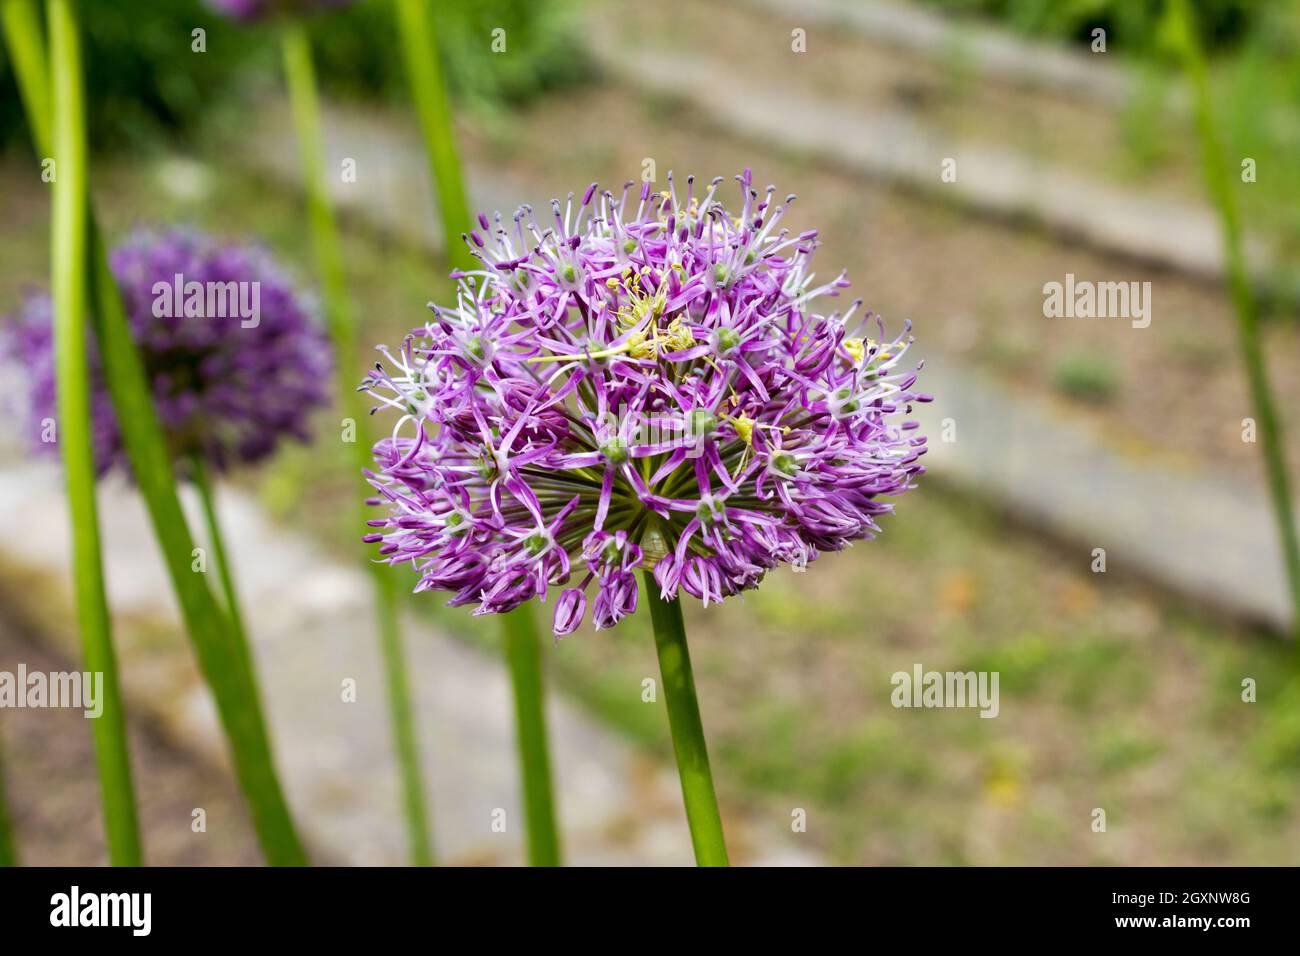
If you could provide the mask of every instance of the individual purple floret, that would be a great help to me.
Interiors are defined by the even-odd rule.
[[[329,342],[316,320],[314,308],[263,250],[254,246],[223,244],[192,231],[140,232],[111,252],[110,265],[120,287],[130,327],[151,383],[155,404],[171,449],[178,462],[198,453],[214,468],[222,470],[237,462],[254,463],[270,455],[283,437],[308,440],[310,414],[329,402],[332,362]],[[17,313],[0,322],[0,354],[25,373],[23,416],[39,448],[56,449],[42,424],[56,419],[54,362],[50,297],[42,293],[29,295]],[[94,446],[98,473],[130,468],[93,343],[90,352]]]
[[[354,0],[207,0],[208,5],[219,13],[241,22],[250,22],[276,15],[306,14],[342,8],[356,1]]]
[[[883,497],[912,488],[926,444],[910,414],[918,370],[903,365],[911,328],[888,340],[882,322],[853,302],[843,314],[810,311],[818,296],[838,296],[846,277],[815,285],[809,268],[818,233],[792,234],[778,225],[793,196],[774,208],[772,186],[760,197],[747,169],[741,177],[742,206],[734,217],[714,199],[721,177],[700,197],[691,178],[683,202],[674,189],[615,195],[590,187],[576,204],[553,202],[553,220],[543,227],[525,206],[510,227],[481,215],[468,241],[483,268],[462,275],[456,306],[439,309],[369,373],[363,389],[399,414],[391,436],[375,444],[372,482],[388,515],[370,522],[385,561],[414,566],[421,578],[416,590],[449,590],[451,605],[477,604],[476,613],[506,612],[559,586],[553,630],[566,635],[581,623],[593,583],[592,618],[597,628],[610,627],[637,609],[636,569],[651,568],[665,600],[683,591],[709,604],[757,585],[767,571],[785,563],[800,571],[822,551],[836,551],[878,532],[876,517],[893,509]]]

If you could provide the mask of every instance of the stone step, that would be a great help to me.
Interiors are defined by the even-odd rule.
[[[1068,96],[1088,98],[1112,109],[1123,105],[1139,90],[1133,74],[1114,62],[1064,45],[1034,41],[991,24],[968,18],[948,16],[917,4],[878,0],[738,0],[743,4],[784,23],[847,31],[867,41],[906,51],[928,59],[950,61],[955,57],[981,77]],[[1169,106],[1186,109],[1186,91],[1179,87],[1170,93]]]
[[[961,140],[929,126],[910,111],[886,109],[867,111],[853,104],[803,90],[784,73],[777,80],[766,70],[757,73],[747,65],[632,41],[612,8],[587,31],[589,53],[605,70],[633,88],[685,102],[725,132],[774,148],[820,159],[866,177],[885,179],[943,201],[952,201],[984,215],[1039,224],[1066,239],[1208,280],[1222,280],[1226,274],[1218,218],[1206,203],[1166,198],[1078,173],[998,145]],[[1247,240],[1247,261],[1261,285],[1275,272],[1275,258],[1269,244],[1256,236]],[[945,162],[954,162],[955,178],[944,179]]]
[[[936,400],[916,407],[922,430],[930,439],[927,465],[936,476],[996,502],[1021,519],[1078,545],[1078,568],[1092,568],[1094,548],[1104,549],[1107,571],[1136,572],[1190,598],[1289,634],[1292,611],[1273,513],[1263,487],[1203,470],[1179,472],[1123,456],[1086,423],[1067,419],[1044,404],[1028,402],[930,352],[921,378]]]

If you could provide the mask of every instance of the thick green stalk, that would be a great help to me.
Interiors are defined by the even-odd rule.
[[[462,170],[458,154],[451,110],[442,71],[428,0],[394,0],[407,73],[424,140],[442,222],[446,256],[454,266],[470,269],[476,264],[460,237],[470,229],[470,220]]]
[[[303,866],[307,860],[276,772],[268,731],[246,650],[202,574],[194,570],[195,544],[177,495],[173,468],[140,358],[136,351],[118,288],[107,262],[107,250],[96,235],[92,263],[95,276],[95,303],[92,312],[109,389],[138,486],[144,497],[202,674],[213,695],[239,781],[267,862],[279,866]]]
[[[4,770],[3,739],[0,735],[0,867],[12,867],[18,864],[16,845],[14,839],[11,821],[8,810]]]
[[[88,188],[87,151],[80,45],[74,0],[50,0],[48,7],[54,107],[53,151],[56,167],[53,189],[51,246],[58,426],[73,538],[74,580],[85,670],[103,678],[103,712],[92,724],[101,787],[109,858],[114,865],[139,866],[142,857],[123,710],[103,576],[95,487],[96,481],[89,390],[86,269]]]
[[[1174,39],[1193,88],[1195,117],[1207,186],[1219,215],[1231,293],[1236,317],[1239,344],[1258,429],[1258,434],[1285,562],[1285,571],[1292,599],[1292,628],[1300,648],[1300,549],[1280,422],[1269,384],[1260,341],[1257,303],[1245,259],[1239,215],[1214,114],[1207,72],[1199,41],[1194,16],[1186,0],[1171,0],[1170,7]]]
[[[324,147],[314,67],[308,37],[300,24],[291,21],[283,27],[282,48],[287,85],[299,148],[314,251],[323,286],[326,318],[337,356],[338,388],[344,411],[358,429],[365,420],[364,409],[357,390],[351,363],[355,355],[355,318],[347,286],[338,230],[326,183]],[[426,807],[414,715],[398,613],[398,596],[393,575],[382,565],[370,563],[395,747],[401,772],[412,864],[425,867],[433,864],[432,840]],[[364,442],[352,442],[358,473],[372,464]],[[362,506],[358,526],[370,517]]]
[[[728,866],[728,860],[720,815],[715,794],[696,693],[681,609],[679,600],[664,601],[659,596],[659,587],[651,571],[644,572],[646,599],[650,606],[665,701],[668,712],[672,740],[688,822],[697,863],[701,866]]]
[[[0,19],[3,23],[11,65],[15,74],[26,115],[34,125],[34,140],[45,145],[40,151],[46,150],[52,142],[51,127],[53,111],[50,101],[49,74],[42,37],[38,10],[35,0],[0,0]]]
[[[525,606],[504,615],[503,626],[507,657],[514,692],[517,742],[522,774],[526,815],[529,866],[560,866],[560,850],[552,790],[539,637],[529,607]]]
[[[370,562],[370,571],[375,589],[377,611],[392,731],[401,771],[405,812],[407,818],[412,864],[416,866],[432,866],[434,862],[433,842],[426,807],[415,715],[398,616],[399,603],[397,578],[387,566]]]
[[[254,689],[257,689],[256,675],[241,606],[234,583],[233,572],[224,543],[216,510],[214,491],[205,461],[200,454],[190,456],[189,465],[193,482],[199,497],[208,533],[207,537],[218,572],[218,578],[224,595],[226,612],[233,638],[246,662]]]
[[[107,252],[88,201],[89,245],[85,266],[90,276],[90,313],[106,379],[137,485],[145,501],[202,674],[213,694],[237,775],[268,863],[295,866],[307,862],[277,779],[262,714],[245,662],[230,634],[228,622],[202,576],[192,569],[194,543],[176,492],[171,459],[156,412],[146,374],[133,341],[117,284],[108,265]],[[31,0],[0,0],[6,4],[4,21],[8,49],[29,51],[14,64],[43,61],[43,42]],[[15,70],[24,104],[49,103],[48,77],[33,68]],[[37,153],[48,157],[52,151],[52,116],[27,116]],[[28,11],[12,11],[15,6],[29,7]]]

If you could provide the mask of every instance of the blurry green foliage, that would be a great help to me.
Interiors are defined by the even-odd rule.
[[[215,15],[199,0],[99,0],[81,5],[86,40],[87,84],[92,144],[97,148],[145,145],[161,137],[178,135],[217,112],[239,109],[238,94],[281,86],[274,25],[241,26]],[[574,0],[431,0],[452,92],[473,109],[488,111],[522,103],[540,92],[584,79],[588,66],[570,32],[578,10]],[[390,0],[362,0],[343,11],[312,17],[311,30],[321,83],[328,94],[358,98],[407,99]],[[8,63],[0,49],[0,147],[28,140]],[[195,29],[205,30],[206,53],[192,50]],[[504,30],[505,52],[493,52],[493,30]]]
[[[1128,160],[1134,172],[1148,174],[1171,161],[1183,145],[1177,135],[1177,118],[1171,115],[1167,105],[1174,80],[1171,74],[1152,63],[1143,62],[1137,72],[1134,91],[1120,113],[1120,124]]]
[[[1245,156],[1254,160],[1256,181],[1242,184],[1240,196],[1244,220],[1279,233],[1284,245],[1278,252],[1279,262],[1300,259],[1300,163],[1295,162],[1300,150],[1300,38],[1300,3],[1262,4],[1255,30],[1233,57],[1211,64],[1213,89],[1218,100],[1217,112],[1231,161],[1240,162]]]
[[[577,0],[433,0],[433,20],[452,91],[473,107],[487,110],[522,104],[544,91],[581,81],[590,71],[580,43],[573,35],[578,9]],[[406,79],[397,45],[395,21],[391,0],[364,0],[334,15],[316,18],[311,27],[321,80],[326,89],[342,94],[390,96],[404,100]]]
[[[1282,770],[1294,775],[1300,771],[1300,680],[1291,679],[1276,690],[1277,698],[1288,706],[1281,708],[1281,716],[1263,727],[1250,740],[1251,755],[1261,766],[1274,770]]]
[[[1114,397],[1119,387],[1119,377],[1115,364],[1105,357],[1089,353],[1072,353],[1059,360],[1053,370],[1053,384],[1060,391],[1071,398],[1094,403],[1105,403]]]
[[[994,18],[1023,33],[1092,43],[1092,30],[1099,27],[1106,30],[1108,51],[1112,43],[1131,50],[1146,48],[1153,42],[1163,15],[1165,0],[924,0],[949,12],[976,14]],[[1245,35],[1258,11],[1265,5],[1254,0],[1196,0],[1206,45],[1212,49],[1234,42]]]
[[[220,52],[237,46],[239,28],[210,12],[196,0],[121,0],[81,4],[81,18],[85,39],[87,107],[92,145],[137,141],[179,127],[202,114],[220,94],[233,68],[232,57]],[[25,120],[5,51],[0,49],[0,146],[28,142]],[[192,30],[206,30],[207,55],[191,52]]]
[[[1129,726],[1127,721],[1120,720],[1104,728],[1089,740],[1092,759],[1100,771],[1107,774],[1118,773],[1148,764],[1162,753],[1164,746],[1160,740]]]

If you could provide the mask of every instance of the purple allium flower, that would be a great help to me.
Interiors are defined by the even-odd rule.
[[[197,453],[219,470],[237,461],[252,463],[269,456],[283,436],[307,441],[310,412],[329,403],[332,361],[329,342],[315,319],[314,308],[262,249],[252,246],[223,244],[192,231],[140,232],[111,252],[110,265],[119,285],[131,330],[151,381],[155,404],[170,447],[178,461]],[[41,421],[56,418],[56,394],[50,299],[46,293],[30,294],[17,312],[0,322],[0,358],[8,359],[26,375],[23,416],[37,436]],[[91,349],[93,435],[97,470],[102,474],[116,467],[130,469],[96,350]],[[53,449],[55,444],[38,443],[38,448]]]
[[[349,6],[355,0],[207,0],[208,5],[219,13],[241,22],[250,22],[281,14],[291,15],[312,13]]]
[[[691,179],[683,202],[674,191],[613,194],[588,188],[577,204],[553,202],[553,221],[544,226],[523,206],[510,229],[481,215],[467,241],[483,268],[463,274],[455,308],[431,307],[434,317],[370,372],[362,389],[399,414],[391,436],[376,443],[371,481],[389,510],[366,537],[391,564],[411,564],[422,576],[417,588],[451,591],[450,605],[477,604],[476,613],[505,612],[560,586],[553,630],[562,635],[577,627],[594,583],[593,622],[608,628],[637,608],[637,568],[651,568],[665,600],[683,591],[709,604],[757,585],[767,571],[785,562],[800,571],[822,551],[835,551],[878,532],[876,517],[893,509],[883,497],[912,488],[925,448],[909,404],[930,398],[913,390],[917,371],[903,366],[910,326],[893,340],[857,300],[842,314],[810,311],[818,296],[835,296],[849,284],[844,274],[817,286],[809,269],[818,234],[778,229],[784,207],[753,190],[748,169],[740,178],[743,205],[733,217],[714,199],[721,177],[700,198]]]

